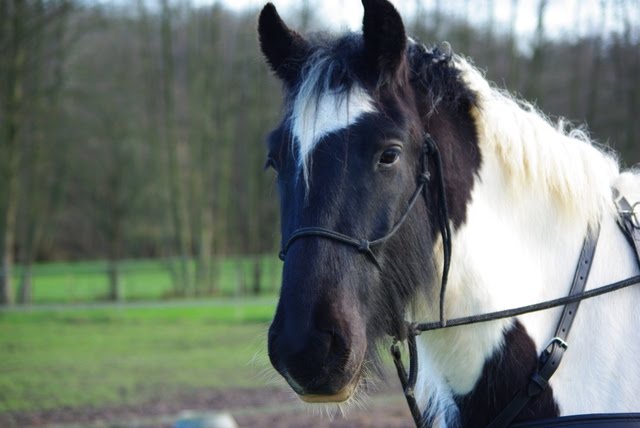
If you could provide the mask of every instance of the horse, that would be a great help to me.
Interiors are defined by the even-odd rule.
[[[568,295],[586,236],[599,235],[586,286],[587,290],[640,273],[636,255],[619,226],[619,211],[612,196],[613,190],[633,201],[640,200],[640,181],[634,171],[621,171],[616,154],[560,120],[554,124],[531,104],[495,87],[467,58],[452,52],[447,45],[429,46],[407,36],[401,15],[388,0],[365,0],[362,31],[338,35],[315,33],[304,36],[288,27],[270,2],[262,9],[258,21],[259,44],[270,69],[283,84],[283,118],[267,138],[267,166],[276,170],[281,218],[283,273],[279,301],[268,334],[268,355],[272,365],[304,403],[349,403],[365,392],[368,383],[385,373],[380,350],[394,339],[406,339],[407,320],[441,322],[448,319],[503,310]],[[529,381],[561,318],[562,307],[485,322],[425,332],[415,339],[415,358],[420,364],[415,375],[415,402],[426,427],[487,427]],[[582,302],[573,322],[564,359],[546,388],[526,403],[513,419],[517,422],[571,415],[637,411],[640,394],[640,289],[632,287]]]

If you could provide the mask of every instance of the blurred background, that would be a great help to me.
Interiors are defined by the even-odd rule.
[[[264,137],[280,117],[280,84],[271,76],[259,53],[255,28],[261,2],[246,0],[0,0],[0,367],[0,426],[174,426],[182,410],[229,410],[241,426],[412,426],[396,384],[380,384],[366,411],[353,411],[350,419],[329,419],[308,413],[270,371],[266,351],[266,331],[277,300],[281,265],[278,259],[279,221],[274,175],[264,171]],[[427,43],[450,41],[454,51],[471,57],[494,83],[534,102],[552,118],[563,117],[588,130],[595,140],[620,152],[623,165],[630,166],[640,160],[640,0],[395,0],[410,34]],[[362,14],[359,0],[295,1],[273,1],[289,25],[301,31],[358,29]]]

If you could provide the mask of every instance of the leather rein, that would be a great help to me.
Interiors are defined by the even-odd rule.
[[[427,427],[427,422],[419,408],[415,396],[418,367],[416,337],[424,332],[503,319],[560,306],[564,307],[554,335],[539,357],[537,369],[531,376],[528,384],[523,386],[511,401],[486,428],[503,428],[508,426],[533,398],[545,390],[551,377],[557,369],[568,347],[567,338],[578,308],[581,301],[625,288],[640,283],[640,275],[593,289],[584,292],[593,261],[600,230],[600,223],[589,228],[585,237],[569,295],[564,297],[516,308],[447,320],[444,315],[445,295],[451,256],[451,237],[441,157],[432,135],[425,133],[420,163],[421,171],[417,178],[417,185],[410,198],[404,213],[384,236],[371,240],[355,238],[324,227],[303,227],[293,232],[278,255],[283,262],[292,244],[300,238],[317,237],[332,240],[354,247],[369,258],[380,271],[381,266],[372,249],[388,240],[397,232],[407,219],[421,193],[427,203],[428,199],[427,185],[432,179],[429,169],[429,156],[433,156],[438,204],[436,216],[443,243],[443,266],[439,302],[439,321],[421,323],[405,322],[405,331],[396,336],[390,349],[409,409],[417,428]],[[640,219],[636,217],[635,209],[640,203],[631,206],[624,197],[614,193],[614,199],[620,214],[618,221],[620,228],[634,248],[637,260],[640,265]],[[409,354],[409,372],[404,366],[399,343],[406,341]]]

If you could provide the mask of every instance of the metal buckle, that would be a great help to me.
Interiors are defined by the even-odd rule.
[[[640,202],[637,202],[632,205],[630,216],[631,221],[635,229],[640,229]]]
[[[640,201],[632,205],[630,210],[621,210],[620,213],[628,218],[635,229],[640,229]]]
[[[547,350],[555,343],[556,343],[562,348],[566,350],[569,346],[567,342],[561,338],[557,336],[551,339],[547,344],[544,349]]]

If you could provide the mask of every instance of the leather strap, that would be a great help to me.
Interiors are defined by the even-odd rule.
[[[636,214],[636,207],[640,206],[640,202],[636,202],[632,207],[627,199],[620,195],[618,191],[614,189],[614,201],[619,211],[618,224],[634,249],[636,260],[640,266],[640,219]],[[640,216],[640,208],[638,208],[638,213]]]
[[[564,306],[555,334],[543,351],[539,358],[537,370],[532,374],[529,384],[518,392],[512,400],[493,421],[486,428],[505,428],[514,420],[533,398],[541,393],[547,388],[549,381],[559,366],[564,354],[568,347],[567,338],[580,303],[580,299]],[[600,229],[599,222],[593,229],[589,229],[585,237],[569,295],[581,294],[585,288],[592,264],[598,240]]]

